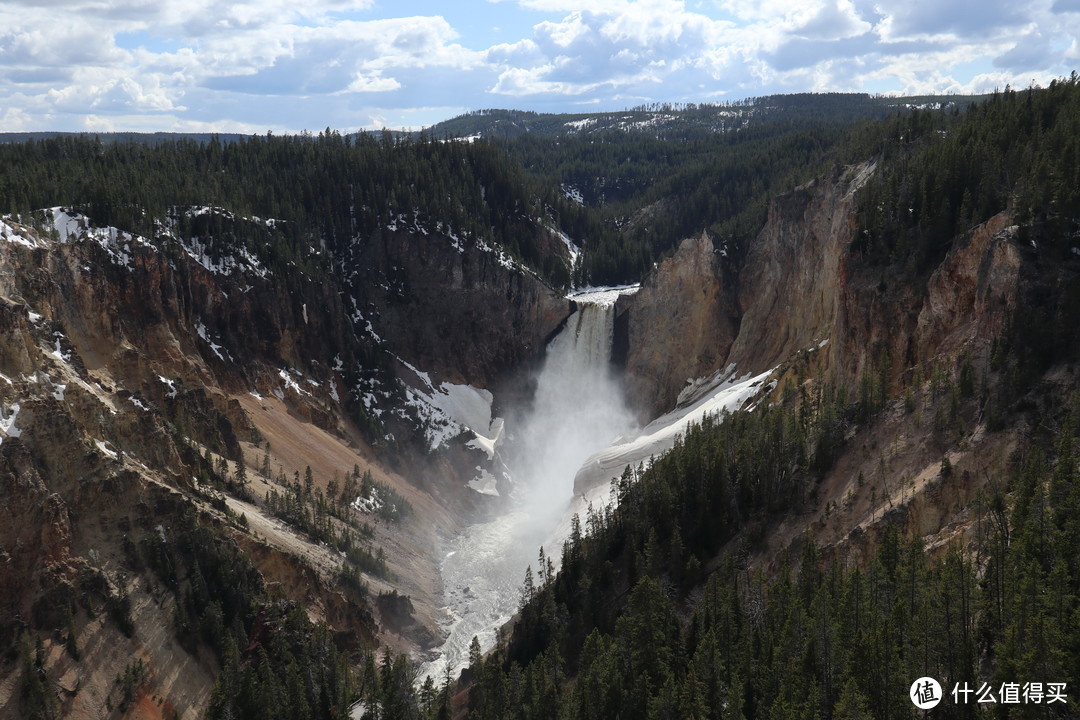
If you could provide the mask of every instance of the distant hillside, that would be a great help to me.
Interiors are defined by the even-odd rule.
[[[899,109],[941,109],[953,106],[960,109],[986,96],[922,96],[900,97],[873,96],[863,93],[808,93],[802,94],[767,96],[729,103],[651,104],[617,112],[549,114],[515,110],[487,109],[465,114],[437,124],[424,131],[437,137],[457,137],[512,138],[527,134],[551,137],[566,135],[601,135],[610,131],[648,134],[659,138],[687,140],[776,121],[791,120],[802,122],[813,120],[844,123],[867,119],[880,119]]]

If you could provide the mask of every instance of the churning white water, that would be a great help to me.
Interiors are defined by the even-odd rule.
[[[470,527],[451,542],[441,568],[450,623],[440,658],[423,666],[421,674],[440,679],[448,665],[454,675],[467,663],[470,642],[475,635],[485,651],[495,644],[498,629],[516,612],[526,567],[531,564],[534,570],[540,546],[549,543],[545,550],[557,563],[563,538],[551,538],[571,503],[575,475],[586,459],[632,428],[632,418],[625,405],[620,386],[611,373],[610,363],[616,291],[575,297],[580,306],[546,350],[544,364],[538,376],[532,406],[519,415],[507,418],[507,445],[500,450],[518,488],[512,510],[492,521]]]

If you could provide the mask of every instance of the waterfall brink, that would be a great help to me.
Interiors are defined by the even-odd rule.
[[[448,635],[438,658],[423,665],[422,674],[440,678],[448,667],[453,675],[467,662],[469,646],[475,635],[484,651],[494,646],[497,629],[507,622],[517,610],[520,589],[527,565],[535,565],[539,546],[547,541],[549,557],[559,559],[563,537],[556,537],[573,498],[573,482],[578,469],[593,454],[630,429],[632,421],[610,367],[615,301],[622,289],[590,294],[588,298],[577,297],[579,307],[548,346],[531,407],[507,417],[505,443],[499,450],[514,479],[513,505],[503,516],[470,527],[449,543],[441,568],[449,623],[445,626]]]

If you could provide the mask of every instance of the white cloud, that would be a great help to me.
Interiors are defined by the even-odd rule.
[[[9,107],[0,114],[0,127],[9,132],[26,131],[34,130],[35,117],[20,107]]]
[[[730,22],[712,19],[702,14],[688,11],[683,2],[675,0],[598,0],[572,5],[581,6],[559,20],[544,21],[534,26],[534,36],[528,44],[504,45],[489,51],[487,59],[500,67],[500,74],[490,92],[521,97],[543,95],[580,94],[601,91],[609,98],[630,97],[645,98],[663,91],[683,93],[699,85],[703,74],[708,77],[718,57],[725,54],[717,50],[738,43],[739,36]],[[526,0],[523,4],[536,8],[561,11],[572,4],[556,0]]]
[[[471,109],[510,104],[527,109],[560,110],[576,104],[608,109],[650,101],[702,101],[786,91],[883,89],[924,92],[1016,85],[1067,74],[1080,59],[1080,0],[1047,0],[1020,4],[1007,0],[699,0],[469,0],[445,8],[446,16],[388,17],[398,6],[366,0],[249,0],[220,3],[215,0],[10,0],[0,5],[0,112],[4,128],[80,129],[90,121],[123,129],[291,129],[370,126],[379,117],[390,123],[422,124],[442,109]],[[490,22],[470,20],[472,11],[495,10],[503,34],[492,38]],[[467,34],[483,24],[482,40]]]
[[[529,38],[512,43],[503,43],[492,46],[485,52],[485,61],[499,66],[512,67],[535,66],[544,62],[544,56],[536,42]]]
[[[878,9],[888,18],[879,25],[884,40],[897,40],[941,36],[959,39],[973,39],[984,37],[990,32],[1003,30],[1015,32],[1016,28],[1025,24],[1035,8],[1009,0],[892,0]]]
[[[355,78],[347,87],[344,92],[356,93],[379,92],[390,92],[401,88],[402,84],[393,78],[387,78],[374,75],[363,75],[358,73]]]
[[[864,34],[871,30],[873,26],[859,15],[854,5],[848,0],[830,0],[806,15],[802,22],[792,30],[792,34],[805,38],[823,40],[846,39]]]

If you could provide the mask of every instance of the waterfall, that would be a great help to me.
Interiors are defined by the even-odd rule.
[[[517,426],[507,463],[524,483],[527,505],[537,530],[549,530],[559,520],[572,496],[574,476],[591,454],[604,447],[630,427],[629,418],[619,385],[612,376],[610,365],[614,315],[614,303],[582,303],[547,349],[544,365],[538,377],[533,406]]]
[[[476,635],[485,651],[494,645],[497,631],[516,612],[526,565],[536,566],[538,550],[564,518],[572,498],[575,474],[586,460],[632,426],[632,421],[610,367],[615,301],[619,293],[611,291],[578,298],[578,308],[547,347],[531,406],[507,417],[507,445],[500,449],[517,485],[512,510],[494,520],[469,527],[452,542],[441,566],[450,624],[440,658],[424,665],[421,676],[432,675],[437,681],[448,665],[454,674],[467,662],[470,640]],[[558,560],[562,547],[546,547],[548,554]]]

